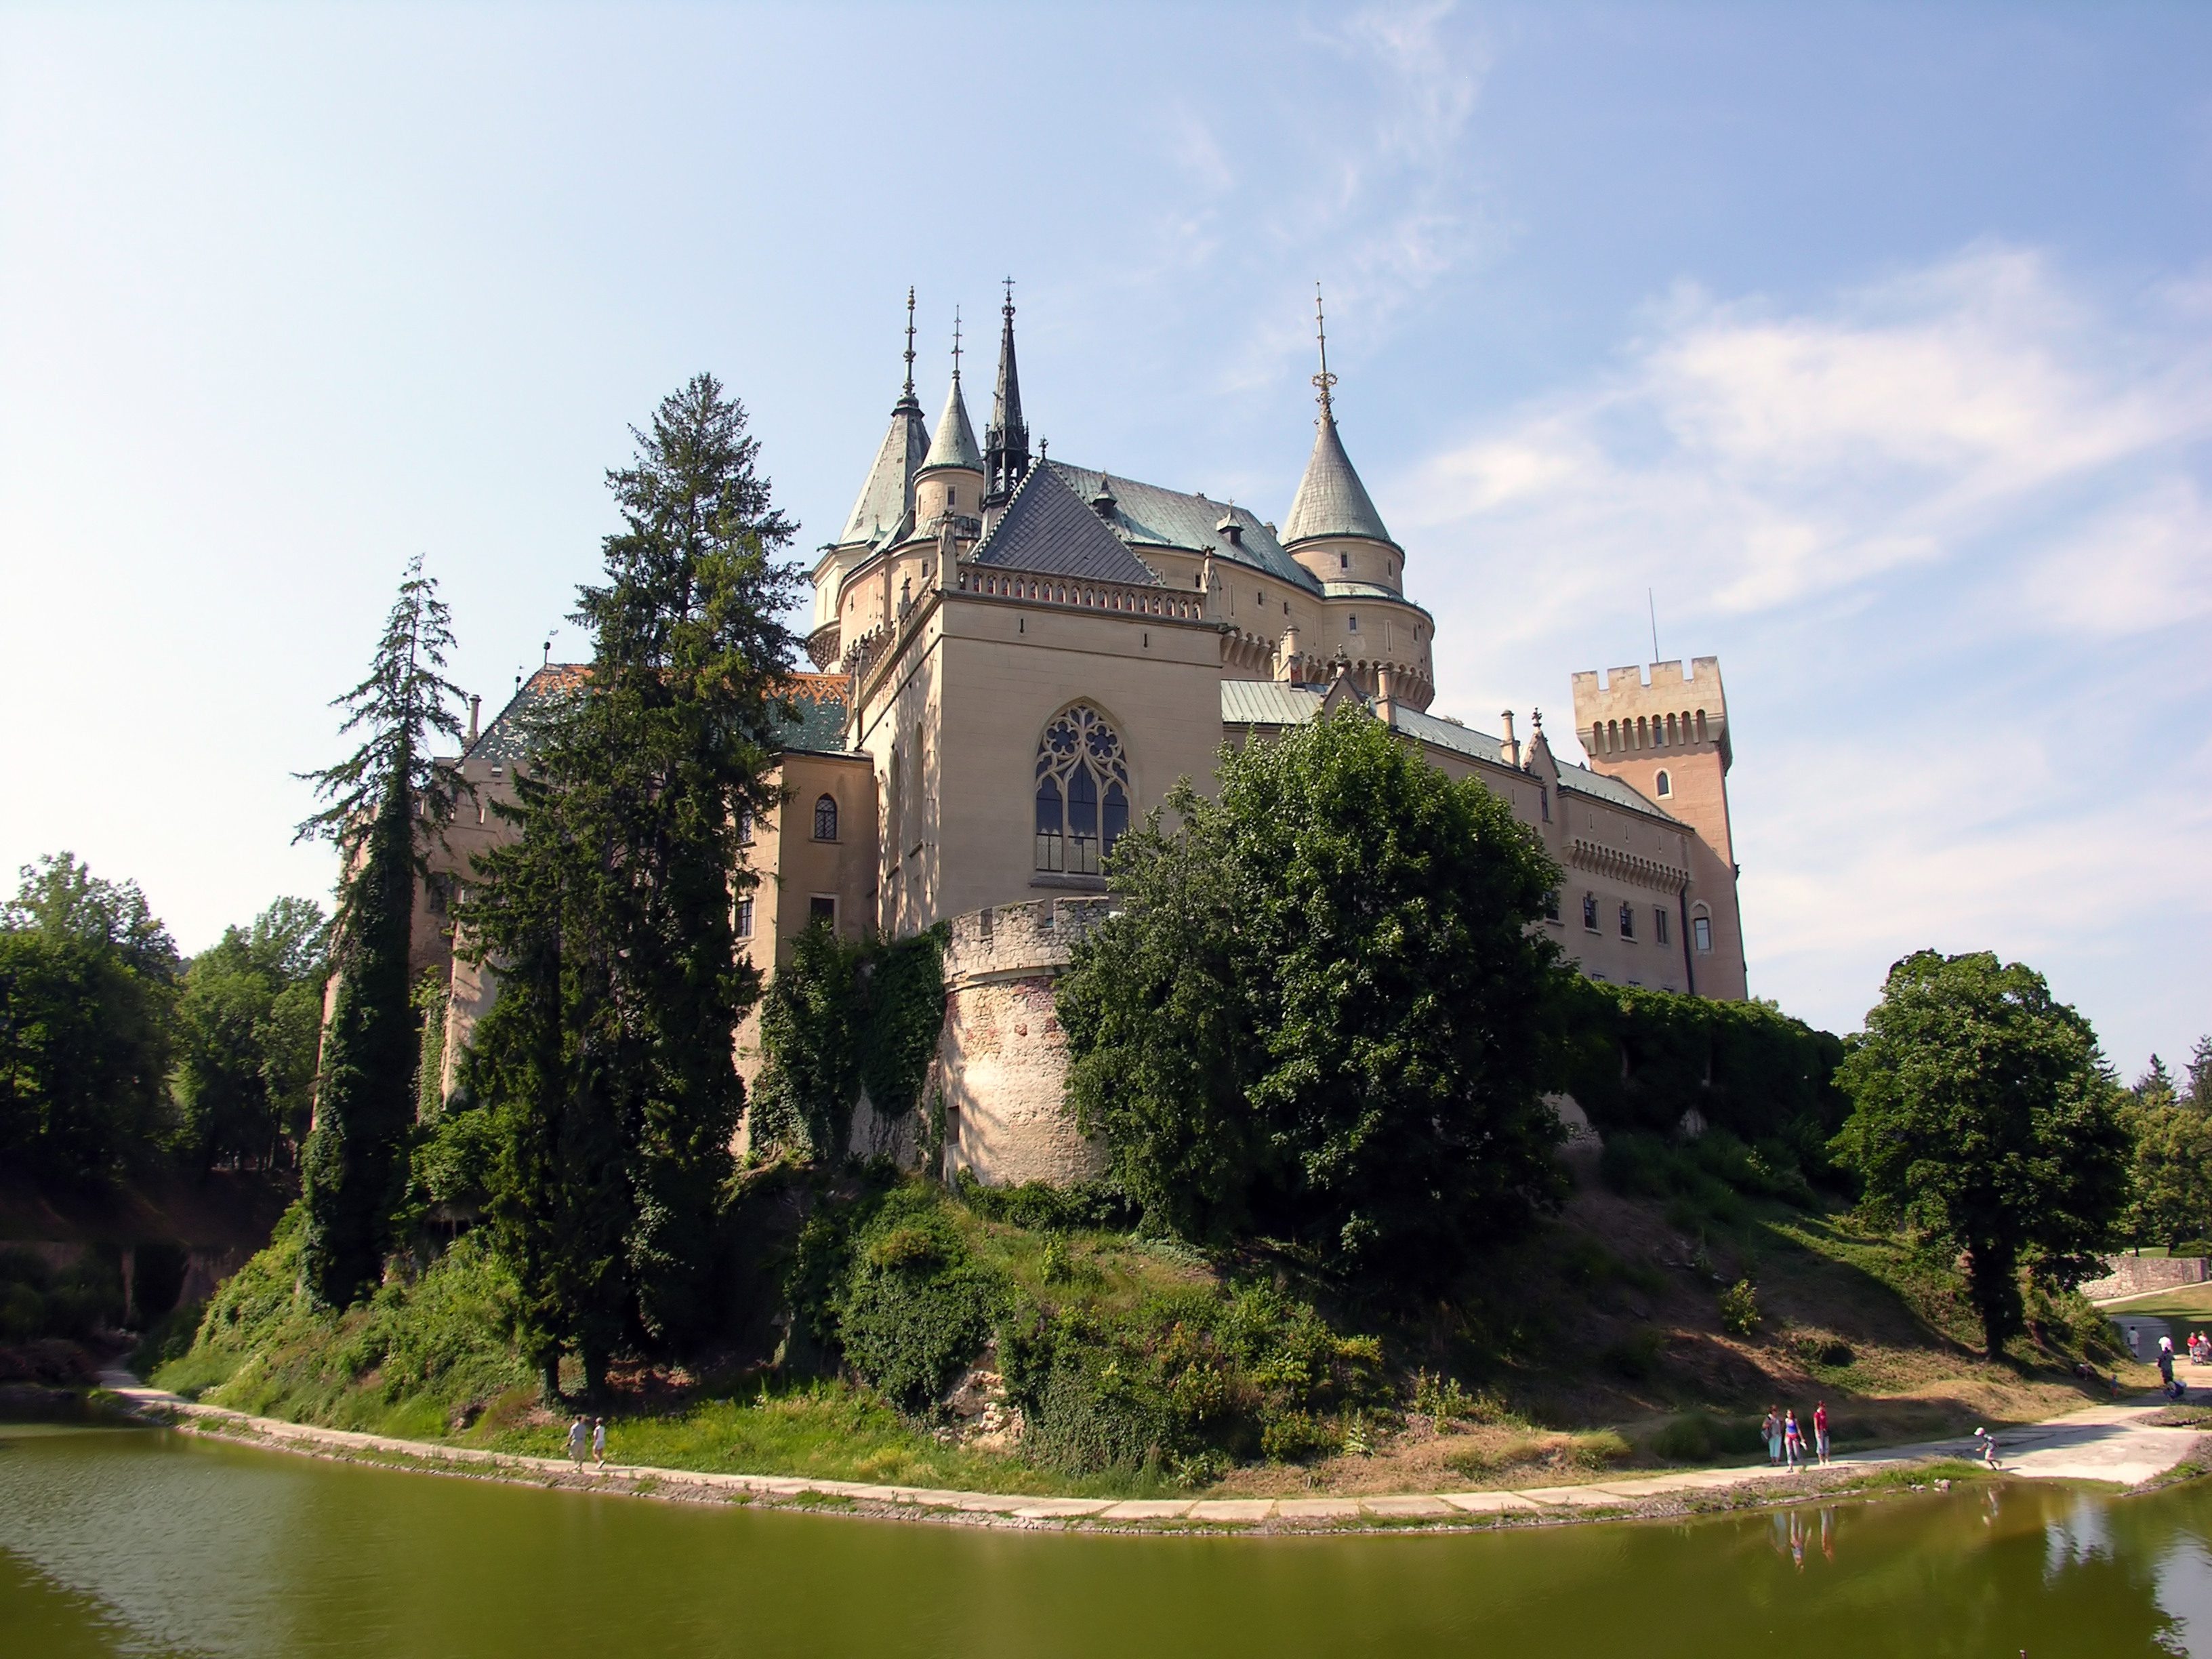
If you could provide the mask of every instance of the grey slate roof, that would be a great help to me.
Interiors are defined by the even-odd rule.
[[[1221,686],[1222,720],[1226,727],[1284,726],[1306,724],[1317,716],[1326,694],[1322,690],[1269,681],[1224,680]],[[1394,710],[1394,728],[1434,746],[1498,766],[1507,766],[1501,738],[1401,705]],[[1674,824],[1679,821],[1626,783],[1578,765],[1559,763],[1560,787]]]
[[[974,562],[994,567],[1149,586],[1161,586],[1159,575],[1139,558],[1086,500],[1079,498],[1055,464],[1031,468],[974,556]]]
[[[902,398],[892,412],[890,424],[837,544],[874,544],[899,527],[912,507],[914,476],[922,464],[928,445],[921,407],[909,395]]]
[[[1622,781],[1596,773],[1583,766],[1559,763],[1560,788],[1587,795],[1674,823],[1679,822],[1669,813]]]
[[[1320,419],[1316,441],[1283,528],[1282,541],[1286,545],[1323,536],[1352,536],[1395,544],[1343,447],[1332,413],[1325,406]]]
[[[1224,680],[1221,684],[1222,719],[1224,726],[1237,727],[1253,726],[1288,726],[1311,722],[1322,707],[1322,692],[1269,680]]]
[[[549,664],[532,673],[468,750],[463,758],[496,764],[516,764],[527,761],[534,745],[533,726],[580,690],[591,674],[588,664]],[[845,754],[850,682],[846,675],[795,673],[787,676],[779,693],[791,706],[791,714],[778,720],[774,740],[780,751]]]
[[[958,467],[981,472],[984,466],[966,410],[957,374],[950,385],[946,404],[922,465],[924,470],[940,466]]]
[[[1211,548],[1216,557],[1245,566],[1275,580],[1315,593],[1321,590],[1316,580],[1290,557],[1265,524],[1249,511],[1200,495],[1171,490],[1112,474],[1109,489],[1115,499],[1114,525],[1116,533],[1134,547],[1158,546],[1197,553]],[[1079,498],[1090,501],[1108,474],[1051,459],[1043,466],[1059,473]],[[1218,526],[1225,515],[1241,526],[1241,546],[1232,543]]]

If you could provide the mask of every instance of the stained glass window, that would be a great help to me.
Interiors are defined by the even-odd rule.
[[[1040,871],[1075,874],[1100,874],[1103,860],[1128,824],[1130,785],[1125,753],[1117,733],[1094,708],[1079,703],[1060,714],[1047,727],[1039,744],[1035,771],[1035,867]]]

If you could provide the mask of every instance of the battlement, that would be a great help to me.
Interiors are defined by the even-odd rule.
[[[1613,667],[1602,678],[1595,670],[1576,672],[1571,677],[1577,736],[1591,761],[1647,750],[1682,750],[1708,744],[1718,748],[1725,768],[1732,760],[1724,694],[1717,658],[1699,657],[1686,666],[1680,661],[1653,663],[1647,670],[1633,665]]]

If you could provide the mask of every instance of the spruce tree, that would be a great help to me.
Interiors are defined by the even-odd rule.
[[[357,750],[338,765],[306,775],[326,806],[300,826],[299,837],[332,840],[342,857],[331,966],[337,981],[324,1042],[313,1126],[302,1157],[302,1280],[318,1301],[343,1307],[377,1286],[388,1246],[391,1218],[404,1194],[418,1039],[408,970],[415,885],[453,810],[456,776],[429,754],[433,735],[459,740],[459,690],[442,676],[451,644],[450,614],[417,556],[409,564],[365,679],[332,703],[348,712],[340,733],[362,733]]]
[[[732,903],[751,882],[738,841],[741,818],[772,809],[777,682],[788,672],[797,641],[780,619],[799,591],[797,570],[773,561],[796,528],[774,508],[742,406],[703,374],[661,403],[629,468],[608,475],[623,526],[605,540],[605,582],[580,589],[575,619],[594,640],[589,676],[539,726],[510,809],[520,838],[478,860],[478,883],[462,914],[476,952],[499,973],[499,1000],[477,1030],[470,1073],[474,1091],[502,1115],[504,1152],[490,1206],[497,1238],[522,1279],[527,1333],[551,1390],[562,1352],[578,1353],[595,1393],[612,1351],[628,1339],[667,1344],[698,1329],[706,1314],[714,1218],[744,1097],[732,1063],[735,1028],[758,994],[758,974],[738,958]]]

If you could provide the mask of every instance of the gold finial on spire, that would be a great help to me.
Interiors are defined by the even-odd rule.
[[[1318,398],[1324,419],[1332,416],[1332,389],[1338,379],[1328,368],[1326,355],[1326,336],[1321,285],[1316,282],[1316,324],[1320,356],[1320,372],[1311,379],[1318,390]]]
[[[961,355],[961,320],[958,308],[956,305],[956,317],[952,355],[953,363],[952,378],[956,383],[959,380],[960,375],[959,362]]]
[[[904,353],[905,371],[904,396],[910,400],[914,396],[913,367],[915,356],[915,290],[910,285],[907,302],[906,344]]]

